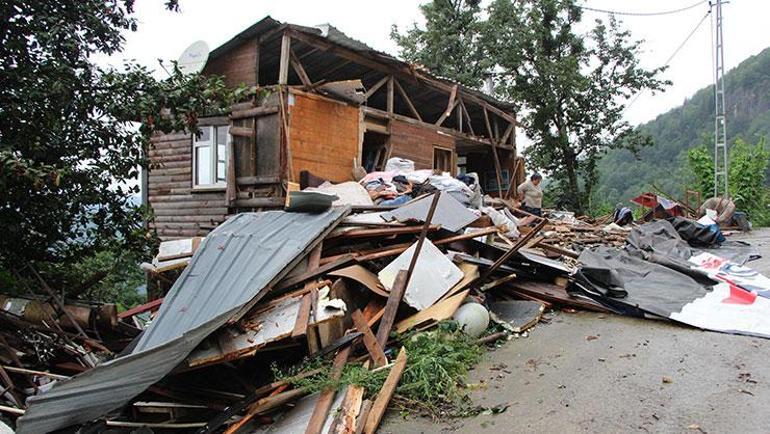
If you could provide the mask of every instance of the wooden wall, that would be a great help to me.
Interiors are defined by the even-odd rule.
[[[455,145],[454,138],[446,134],[442,134],[429,126],[418,125],[397,119],[393,119],[391,123],[390,148],[391,146],[390,157],[403,157],[414,161],[416,169],[433,169],[433,152],[434,146],[455,150]]]
[[[293,103],[289,105],[289,139],[294,181],[298,182],[300,170],[307,170],[317,176],[336,182],[342,182],[352,180],[353,159],[359,158],[359,141],[360,115],[359,108],[342,103],[335,102],[318,96],[306,94],[293,94]]]
[[[255,85],[256,47],[256,40],[245,42],[223,55],[208,62],[202,72],[205,75],[219,75],[224,76],[225,84],[229,87],[235,87],[241,84],[249,86]]]
[[[152,139],[153,147],[149,152],[151,164],[148,183],[148,198],[156,219],[149,225],[154,228],[162,239],[170,239],[205,235],[214,227],[225,220],[228,210],[225,204],[225,191],[205,192],[192,192],[192,136],[186,132],[166,135],[158,135]]]

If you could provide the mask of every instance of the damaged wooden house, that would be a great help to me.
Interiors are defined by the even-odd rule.
[[[211,52],[201,73],[221,75],[229,86],[245,85],[259,89],[252,101],[234,105],[228,115],[200,118],[200,134],[187,132],[157,136],[149,153],[151,168],[143,179],[145,198],[156,214],[152,224],[162,239],[204,235],[232,214],[281,206],[291,183],[307,184],[307,180],[320,178],[335,182],[355,180],[354,172],[383,170],[386,159],[400,156],[414,161],[417,169],[436,169],[454,174],[477,172],[484,192],[492,195],[509,194],[523,178],[523,163],[517,159],[515,137],[516,120],[512,105],[498,100],[482,92],[436,76],[422,68],[373,49],[329,25],[307,27],[284,23],[266,17]]]

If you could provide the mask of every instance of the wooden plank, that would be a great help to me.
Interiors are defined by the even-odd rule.
[[[386,103],[387,112],[391,114],[394,113],[394,80],[392,76],[390,76],[387,82],[387,105]]]
[[[278,85],[286,85],[288,82],[288,77],[290,58],[291,42],[291,38],[288,32],[284,32],[282,36],[281,43],[280,61],[279,66]]]
[[[396,88],[413,115],[414,115],[417,120],[422,121],[422,118],[409,97],[397,79],[392,79],[394,83]]]
[[[226,182],[225,203],[229,206],[237,198],[237,192],[235,154],[234,144],[232,140],[228,140],[226,144],[227,159]],[[230,128],[231,134],[233,129],[235,127]]]
[[[332,238],[351,238],[374,237],[381,237],[394,235],[398,235],[418,233],[422,231],[422,226],[406,226],[402,227],[386,228],[362,229],[355,229],[336,233]],[[427,229],[430,231],[435,231],[440,229],[440,225],[432,225]]]
[[[236,182],[240,185],[251,185],[272,184],[276,184],[280,182],[280,177],[276,176],[243,176],[236,178]]]
[[[359,309],[355,309],[351,314],[352,321],[357,331],[363,333],[363,342],[376,366],[385,366],[387,363],[387,359],[382,348],[378,343],[377,339],[368,325],[366,320]]]
[[[283,198],[277,197],[271,198],[270,196],[265,198],[236,199],[233,203],[233,207],[248,208],[277,207],[282,207],[284,203]]]
[[[236,136],[250,138],[255,138],[256,134],[253,128],[232,126],[229,130],[230,134]]]
[[[355,428],[356,419],[360,413],[365,389],[361,386],[351,385],[347,387],[347,392],[338,412],[328,432],[331,434],[350,434],[354,432]]]
[[[446,110],[436,122],[435,125],[440,127],[446,119],[448,117],[452,114],[452,112],[458,104],[458,100],[456,96],[457,94],[457,84],[455,86],[450,94],[448,105]]]
[[[300,307],[291,336],[295,338],[306,335],[311,312],[311,305],[312,299],[311,294],[308,293],[303,296]]]
[[[362,434],[369,414],[371,410],[372,406],[372,401],[368,399],[363,401],[359,415],[356,421],[355,434]]]
[[[305,432],[305,434],[320,434],[327,418],[336,392],[334,388],[322,390],[321,392]],[[335,357],[330,375],[331,379],[336,381],[341,377],[342,371],[347,361],[351,351],[351,347],[347,346],[339,351]]]
[[[240,111],[235,111],[231,113],[230,118],[233,120],[259,117],[266,116],[278,113],[279,109],[277,106],[261,106],[253,108]]]
[[[380,347],[384,348],[388,340],[400,304],[406,289],[407,279],[407,270],[400,270],[396,276],[380,321],[377,333],[377,342]]]
[[[364,429],[364,433],[371,434],[375,433],[387,409],[388,404],[390,401],[400,380],[407,363],[407,356],[405,348],[402,347],[383,385],[376,398],[368,415]]]
[[[336,261],[314,268],[310,268],[305,272],[297,276],[287,278],[278,283],[274,290],[278,291],[289,288],[305,281],[321,275],[327,273],[327,272],[346,265],[353,261],[353,255],[345,255]]]

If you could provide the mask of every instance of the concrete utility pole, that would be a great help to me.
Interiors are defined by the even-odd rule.
[[[724,52],[723,37],[722,8],[723,0],[716,0],[710,3],[712,10],[716,10],[714,51],[715,67],[715,126],[714,133],[715,137],[714,158],[714,196],[720,196],[720,186],[723,185],[724,197],[729,197],[728,182],[728,166],[727,139],[727,124],[725,100],[724,73]]]

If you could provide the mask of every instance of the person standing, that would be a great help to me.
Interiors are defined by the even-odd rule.
[[[536,172],[531,175],[529,180],[518,186],[517,190],[518,196],[518,200],[522,203],[521,208],[524,211],[537,216],[542,216],[542,200],[543,192],[540,185],[542,181],[542,175]]]

